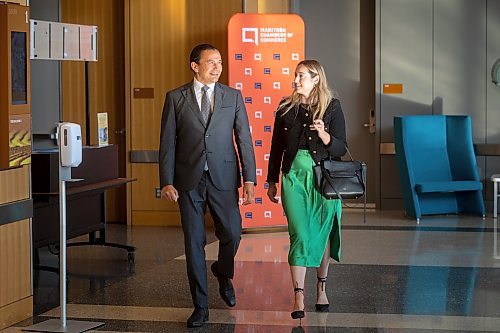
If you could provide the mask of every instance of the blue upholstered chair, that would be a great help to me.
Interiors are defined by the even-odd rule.
[[[471,121],[470,116],[422,115],[394,117],[394,135],[396,154],[400,175],[405,208],[407,216],[416,218],[418,223],[422,215],[456,213],[463,213],[485,215],[485,210],[482,193],[483,185],[479,178],[472,140]]]

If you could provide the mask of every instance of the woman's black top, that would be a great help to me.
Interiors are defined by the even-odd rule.
[[[300,104],[298,109],[298,113],[297,118],[300,118],[300,123],[305,124],[307,124],[307,129],[311,125],[313,120],[312,117],[312,113],[310,110],[309,106],[301,104]],[[299,142],[298,149],[303,149],[307,150],[308,148],[308,143],[307,145],[308,137],[306,131],[302,131],[302,133],[299,138]]]
[[[319,137],[317,131],[311,130],[309,126],[312,122],[312,115],[310,111],[301,105],[292,109],[285,114],[286,106],[282,107],[277,111],[274,124],[268,168],[267,182],[278,183],[279,181],[280,165],[282,173],[288,173],[298,150],[299,149],[307,149],[317,165],[323,158],[331,157],[338,160],[346,153],[346,141],[345,120],[339,99],[332,99],[325,112],[323,117],[323,121],[325,125],[325,131],[329,133],[331,137],[330,143],[325,146]]]

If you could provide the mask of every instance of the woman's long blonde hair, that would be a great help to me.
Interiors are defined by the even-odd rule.
[[[297,64],[297,68],[301,65],[305,67],[313,79],[317,76],[319,79],[317,83],[311,91],[307,99],[307,103],[311,108],[313,119],[322,119],[325,112],[333,96],[328,84],[325,72],[320,63],[316,60],[310,60],[306,59]],[[286,108],[283,115],[287,113],[301,103],[301,95],[294,90],[292,94],[286,98],[280,103],[279,108],[285,107]]]

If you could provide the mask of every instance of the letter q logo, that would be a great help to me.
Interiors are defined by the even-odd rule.
[[[256,28],[242,28],[242,42],[249,43],[255,43],[258,47],[258,29]]]

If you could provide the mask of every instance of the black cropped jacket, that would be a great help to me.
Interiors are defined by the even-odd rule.
[[[321,159],[330,157],[338,160],[346,153],[346,139],[345,120],[339,99],[332,99],[323,117],[323,121],[325,125],[325,130],[330,134],[331,139],[328,145],[325,145],[319,137],[316,131],[310,129],[311,120],[307,121],[298,112],[308,112],[300,107],[292,109],[284,115],[283,114],[287,107],[280,108],[276,114],[273,131],[271,148],[268,167],[267,183],[279,183],[280,166],[283,173],[289,173],[293,161],[299,148],[300,137],[305,134],[307,148],[315,162],[319,163]]]

